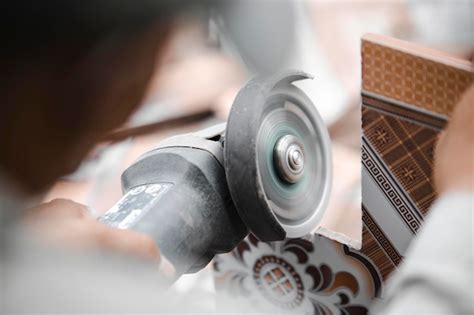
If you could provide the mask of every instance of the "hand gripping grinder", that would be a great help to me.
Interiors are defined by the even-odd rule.
[[[207,265],[215,254],[229,252],[250,232],[262,241],[274,241],[303,236],[313,230],[320,221],[325,210],[331,186],[332,168],[329,136],[322,120],[311,100],[291,82],[309,78],[307,74],[295,71],[272,77],[258,77],[250,81],[241,89],[234,102],[227,122],[196,133],[172,137],[161,142],[157,148],[143,155],[122,174],[122,185],[125,195],[99,219],[104,223],[122,229],[132,229],[149,235],[156,241],[161,253],[175,268],[177,276],[198,271]]]

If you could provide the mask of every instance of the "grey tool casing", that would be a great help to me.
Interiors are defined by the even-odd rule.
[[[219,140],[226,124],[212,127],[199,133],[178,136],[170,138],[161,143],[159,147],[145,154],[122,174],[122,185],[124,193],[137,186],[155,183],[169,183],[173,184],[160,199],[155,208],[151,210],[133,226],[133,230],[145,233],[153,238],[158,245],[161,253],[173,264],[178,274],[195,272],[207,265],[216,253],[222,253],[230,251],[249,233],[235,209],[227,187],[223,164],[222,144]]]

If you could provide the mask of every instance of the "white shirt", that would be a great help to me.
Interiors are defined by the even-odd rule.
[[[474,193],[451,192],[442,196],[434,203],[421,231],[410,246],[405,259],[401,266],[388,282],[386,298],[376,304],[372,311],[373,314],[474,314],[473,243],[473,217]]]

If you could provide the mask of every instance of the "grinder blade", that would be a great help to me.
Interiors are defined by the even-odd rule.
[[[303,72],[293,71],[274,77],[258,77],[250,81],[243,87],[234,101],[229,117],[225,134],[224,157],[227,181],[232,198],[241,218],[255,236],[263,241],[273,241],[302,236],[312,231],[319,223],[326,208],[332,181],[332,167],[330,142],[327,130],[316,108],[304,92],[291,83],[295,81],[311,77]]]

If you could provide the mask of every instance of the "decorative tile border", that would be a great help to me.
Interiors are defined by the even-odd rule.
[[[392,261],[395,266],[399,264],[403,257],[393,245],[387,236],[381,228],[363,205],[362,206],[362,216],[364,224],[368,230],[377,241],[380,245],[382,249]]]
[[[372,149],[370,147],[367,140],[363,137],[361,154],[362,164],[369,173],[380,189],[396,210],[399,215],[413,233],[416,234],[421,225],[420,215],[416,213],[415,207],[407,203],[404,198],[403,199],[397,191],[400,191],[400,187],[394,188],[395,181],[389,179],[389,173],[381,167],[379,162],[377,162]]]

